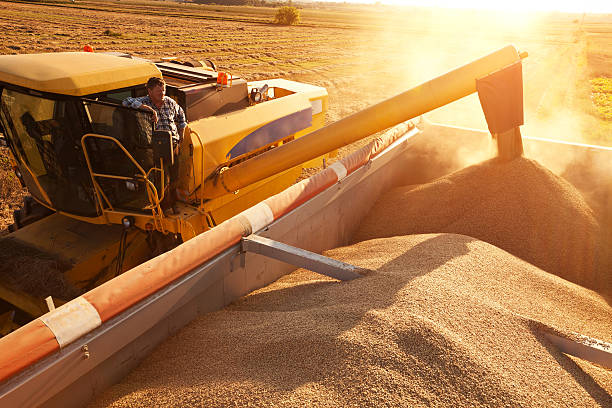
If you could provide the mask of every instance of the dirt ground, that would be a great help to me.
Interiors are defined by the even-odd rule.
[[[19,209],[22,204],[24,195],[27,195],[27,190],[22,188],[16,176],[15,175],[8,157],[9,153],[7,148],[0,148],[0,236],[8,233],[8,226],[13,223],[13,211]]]
[[[302,26],[283,27],[269,24],[274,9],[188,5],[165,2],[118,2],[114,1],[36,4],[0,2],[0,54],[76,51],[89,43],[97,51],[122,51],[149,58],[172,56],[212,59],[220,69],[250,80],[280,77],[325,86],[329,94],[328,122],[335,121],[505,45],[512,43],[530,54],[524,62],[525,135],[612,145],[612,125],[598,117],[593,107],[588,79],[595,77],[612,77],[612,56],[609,45],[612,38],[612,15],[527,14],[378,7],[338,7],[324,10],[308,9],[302,11]],[[487,129],[476,94],[425,115],[428,120],[454,125]],[[6,214],[20,203],[3,200],[1,213]],[[343,155],[364,143],[357,143],[339,152]]]

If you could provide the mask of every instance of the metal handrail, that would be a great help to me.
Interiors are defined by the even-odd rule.
[[[149,180],[148,176],[152,170],[160,171],[163,179],[163,169],[153,168],[149,169],[149,171],[145,171],[139,163],[134,158],[130,152],[122,145],[120,141],[113,137],[104,135],[94,134],[85,134],[81,139],[81,143],[88,168],[100,206],[102,212],[106,214],[107,210],[102,203],[102,196],[107,204],[111,211],[115,211],[112,205],[102,189],[96,180],[96,177],[99,177],[128,180],[132,178],[110,174],[97,173],[93,171],[85,141],[89,137],[112,141],[119,147],[141,174],[147,188],[147,197],[150,204],[144,208],[151,211],[156,228],[164,234],[166,231],[163,221],[164,215],[160,204],[164,194],[162,190],[162,197],[160,198],[157,190],[154,184]]]

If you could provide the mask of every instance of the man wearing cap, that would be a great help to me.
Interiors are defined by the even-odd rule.
[[[163,130],[170,131],[172,136],[174,151],[174,156],[178,155],[180,142],[182,141],[184,130],[187,124],[184,112],[180,105],[171,98],[165,95],[166,91],[166,85],[164,79],[153,77],[147,81],[146,87],[148,94],[147,96],[133,98],[128,96],[123,102],[124,106],[151,112],[155,123],[155,130]],[[175,213],[177,212],[174,204],[177,198],[176,183],[178,176],[178,160],[174,160],[174,164],[170,169],[170,185],[167,187],[173,192],[167,196],[168,200],[168,205],[171,206]]]
[[[175,148],[175,154],[178,154],[178,146],[183,137],[183,133],[187,123],[183,109],[172,98],[165,96],[166,90],[166,85],[164,79],[153,77],[147,81],[146,88],[149,95],[135,98],[131,97],[126,98],[123,102],[123,106],[149,111],[153,114],[155,125],[155,130],[166,130],[171,132]]]

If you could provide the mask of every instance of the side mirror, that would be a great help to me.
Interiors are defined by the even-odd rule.
[[[157,162],[161,159],[163,159],[165,163],[172,165],[174,161],[172,141],[172,135],[170,131],[161,130],[157,130],[153,132],[152,139],[152,144],[154,156],[154,161]]]

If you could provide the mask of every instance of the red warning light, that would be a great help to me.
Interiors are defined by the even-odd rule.
[[[92,46],[90,45],[86,45],[83,47],[83,51],[86,52],[94,52],[94,50]]]
[[[218,72],[217,81],[217,86],[221,86],[226,87],[231,86],[233,78],[233,76],[229,73],[222,72]],[[228,83],[229,80],[229,85]]]

